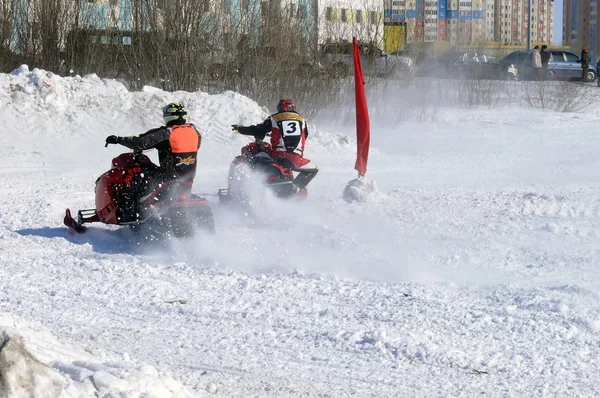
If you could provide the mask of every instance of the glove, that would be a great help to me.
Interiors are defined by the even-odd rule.
[[[243,126],[235,124],[234,124],[232,125],[231,126],[233,131],[239,134],[239,128]]]
[[[106,136],[105,146],[107,146],[110,144],[119,144],[121,137],[119,137],[115,135],[111,135],[107,137]]]

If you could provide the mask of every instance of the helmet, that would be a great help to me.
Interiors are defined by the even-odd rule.
[[[281,99],[277,105],[277,109],[279,113],[284,112],[292,112],[296,111],[296,108],[294,102],[290,99]]]
[[[187,120],[187,111],[181,103],[177,102],[172,102],[174,103],[170,103],[163,108],[163,116],[166,127],[172,124],[181,123],[185,123]]]

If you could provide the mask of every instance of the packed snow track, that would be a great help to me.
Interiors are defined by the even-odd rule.
[[[346,203],[341,195],[347,182],[355,177],[353,127],[324,117],[311,121],[306,155],[319,165],[320,173],[311,183],[307,200],[299,203],[268,198],[251,215],[217,205],[214,194],[225,185],[229,163],[248,139],[230,133],[229,125],[259,123],[268,113],[251,100],[238,94],[170,93],[148,87],[141,92],[128,92],[120,83],[91,76],[65,78],[23,67],[12,74],[0,74],[0,186],[0,361],[21,358],[16,367],[1,371],[27,378],[42,396],[140,396],[177,397],[200,396],[320,397],[475,396],[600,396],[600,322],[600,209],[598,108],[579,114],[563,114],[517,107],[474,110],[440,108],[434,120],[424,123],[408,122],[391,129],[373,119],[368,177],[377,184],[362,203]],[[185,101],[191,119],[204,135],[194,191],[211,200],[217,230],[214,236],[201,233],[192,239],[139,243],[128,230],[93,224],[85,235],[73,235],[61,224],[65,208],[87,208],[94,203],[94,182],[122,148],[103,148],[105,135],[135,135],[161,124],[160,107],[173,99]],[[3,386],[0,376],[0,394],[18,394],[15,385]]]

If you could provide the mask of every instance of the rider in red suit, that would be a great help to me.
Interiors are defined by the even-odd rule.
[[[288,159],[293,163],[296,168],[316,168],[314,164],[308,159],[304,158],[305,141],[308,136],[308,132],[306,120],[297,112],[294,102],[289,99],[281,99],[277,106],[277,113],[271,115],[261,124],[249,126],[236,125],[232,125],[233,130],[240,134],[253,136],[259,140],[263,140],[268,133],[271,133],[270,141],[272,149],[269,155],[276,161],[283,158]]]

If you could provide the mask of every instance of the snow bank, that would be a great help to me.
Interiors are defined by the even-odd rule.
[[[166,92],[158,88],[147,86],[140,92],[129,92],[124,85],[114,80],[100,78],[94,74],[83,76],[63,77],[38,69],[30,70],[26,64],[9,74],[0,74],[0,92],[7,94],[0,97],[0,105],[4,114],[0,121],[0,129],[13,132],[12,142],[40,151],[57,141],[61,141],[66,150],[62,153],[82,153],[93,158],[98,154],[107,155],[103,145],[105,136],[113,134],[126,136],[140,134],[163,123],[161,109],[167,102],[180,101],[185,103],[189,113],[189,120],[199,128],[205,141],[210,141],[210,148],[221,147],[229,159],[239,152],[239,148],[250,139],[231,132],[231,124],[253,124],[262,122],[268,115],[268,111],[247,97],[230,91],[213,95],[203,92]],[[326,133],[309,123],[310,137],[307,147],[307,158],[314,154],[321,155],[346,156],[347,149],[352,147],[352,140],[342,133]],[[215,154],[201,148],[200,161],[207,165],[215,162]]]
[[[14,396],[25,396],[29,395],[41,398],[51,398],[59,396],[68,382],[56,372],[36,359],[26,348],[21,337],[17,334],[9,335],[7,331],[0,329],[0,394],[7,397]]]
[[[85,351],[61,341],[46,330],[23,321],[6,313],[0,313],[0,396],[13,397],[22,397],[31,396],[37,398],[111,397],[116,396],[125,398],[145,396],[159,398],[182,397],[190,397],[194,396],[187,388],[169,376],[159,372],[152,366],[138,364],[127,357],[119,361],[115,356],[103,352],[98,356],[91,352]]]

